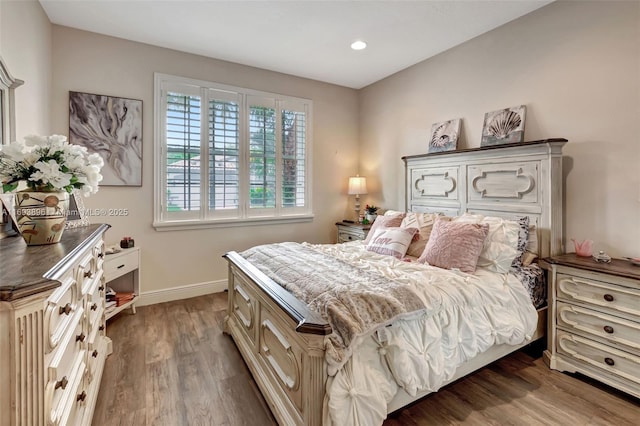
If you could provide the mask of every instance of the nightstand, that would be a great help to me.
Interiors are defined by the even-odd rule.
[[[117,292],[133,293],[133,298],[123,303],[119,306],[111,306],[106,309],[105,316],[107,320],[126,308],[130,308],[132,313],[135,314],[136,310],[135,304],[139,295],[140,269],[140,247],[132,247],[134,248],[123,249],[119,252],[105,256],[104,265],[104,273],[106,285]]]
[[[599,263],[588,257],[578,257],[574,253],[544,259],[541,263],[548,271],[551,287],[549,298],[548,347],[543,357],[549,367],[556,370],[581,373],[640,398],[640,268],[625,260],[614,259],[609,263]]]
[[[365,224],[342,222],[336,222],[337,232],[337,242],[341,243],[360,240],[365,240],[370,229],[372,224]]]

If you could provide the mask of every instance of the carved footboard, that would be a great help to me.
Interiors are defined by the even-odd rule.
[[[225,333],[231,335],[278,422],[283,425],[322,425],[322,406],[324,398],[327,374],[324,358],[324,336],[332,332],[327,322],[311,312],[300,302],[235,252],[230,252],[224,256],[229,261],[228,314],[225,320]]]

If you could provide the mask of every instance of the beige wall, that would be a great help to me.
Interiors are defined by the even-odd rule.
[[[0,0],[0,53],[13,77],[25,81],[24,85],[15,90],[16,100],[15,104],[16,114],[16,139],[20,140],[25,136],[31,134],[48,134],[50,127],[51,69],[52,33],[52,26],[38,1],[8,1]]]
[[[404,170],[400,156],[425,153],[432,123],[463,117],[462,147],[479,147],[485,112],[520,104],[527,104],[525,140],[565,137],[570,141],[565,146],[566,201],[565,205],[567,248],[574,251],[569,238],[595,240],[594,249],[603,249],[615,256],[640,256],[640,2],[557,2],[365,88],[360,93],[360,170],[370,181],[371,199],[385,208],[404,208]]]
[[[117,242],[123,235],[132,236],[142,249],[142,292],[226,279],[226,262],[220,257],[229,250],[241,250],[257,244],[289,240],[327,243],[335,241],[335,222],[348,214],[349,202],[346,191],[348,176],[357,172],[358,141],[357,94],[354,90],[245,66],[54,25],[53,30],[53,63],[52,132],[68,134],[68,91],[77,91],[139,99],[143,100],[143,187],[101,187],[97,194],[84,200],[88,208],[129,208],[129,217],[93,217],[92,222],[109,222],[113,227],[108,233],[108,242]],[[313,156],[313,199],[315,219],[309,223],[159,232],[152,227],[153,213],[153,86],[154,72],[170,74],[312,99],[314,111]]]

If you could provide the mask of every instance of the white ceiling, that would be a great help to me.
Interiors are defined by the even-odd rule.
[[[39,0],[52,23],[149,44],[313,79],[359,89],[550,3],[550,0],[386,1],[324,1],[302,0],[295,1],[141,0]],[[369,45],[364,51],[353,51],[349,45],[357,39],[365,40]]]

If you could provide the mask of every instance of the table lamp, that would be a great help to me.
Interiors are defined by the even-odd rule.
[[[358,175],[349,177],[348,188],[348,195],[355,195],[355,204],[356,222],[360,222],[360,202],[359,195],[367,194],[366,179],[367,178]]]

